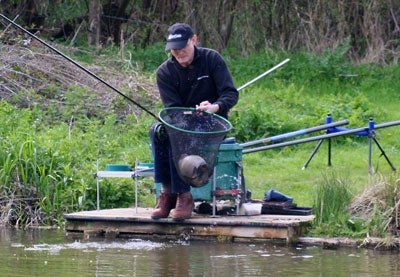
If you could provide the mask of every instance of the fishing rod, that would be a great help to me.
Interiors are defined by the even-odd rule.
[[[108,87],[123,97],[137,106],[156,119],[159,120],[158,116],[153,113],[143,106],[131,98],[126,95],[116,88],[80,64],[55,48],[41,39],[24,28],[15,22],[16,18],[12,20],[0,13],[0,17],[4,19],[11,24],[38,41],[42,44],[61,56],[88,74]],[[280,63],[247,83],[243,85],[237,89],[239,91],[274,71],[285,64],[291,60],[287,59]]]
[[[243,154],[251,153],[281,147],[287,146],[304,143],[323,139],[330,138],[347,135],[366,131],[368,130],[368,127],[363,127],[355,129],[350,129],[343,131],[332,133],[301,139],[285,142],[269,145],[243,150]]]
[[[82,70],[114,91],[143,110],[144,111],[155,118],[155,119],[159,120],[158,116],[157,116],[146,108],[134,100],[129,97],[113,86],[105,81],[101,78],[81,65],[77,62],[72,59],[58,50],[41,39],[30,32],[7,17],[0,13],[0,16],[11,24],[27,34],[31,37],[35,39],[53,51],[69,61],[70,62],[81,69]]]
[[[347,120],[341,120],[343,121],[334,122],[327,124],[317,126],[305,129],[303,129],[283,134],[274,136],[267,138],[262,139],[248,142],[244,143],[241,144],[242,147],[246,147],[255,145],[260,144],[265,144],[271,142],[275,142],[287,139],[292,137],[304,135],[309,133],[331,128],[334,127],[347,124],[350,122]]]
[[[257,77],[243,85],[237,89],[239,91],[253,83],[265,76],[271,73],[272,72],[285,64],[291,60],[289,59],[287,59],[285,60],[273,67]]]

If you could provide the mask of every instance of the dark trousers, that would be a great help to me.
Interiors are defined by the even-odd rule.
[[[165,186],[170,186],[172,193],[181,193],[190,191],[190,185],[186,184],[179,176],[176,169],[175,165],[173,161],[171,147],[168,137],[160,139],[156,136],[154,131],[155,127],[158,123],[154,123],[150,129],[149,134],[150,135],[152,152],[154,160],[154,179],[156,183],[161,183]]]

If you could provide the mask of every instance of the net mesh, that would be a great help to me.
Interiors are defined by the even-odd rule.
[[[224,118],[217,115],[206,112],[196,110],[192,108],[165,108],[158,114],[161,121],[165,125],[168,136],[170,140],[172,155],[178,174],[185,182],[193,186],[198,187],[202,186],[208,183],[209,177],[212,175],[221,142],[232,127],[229,121]]]

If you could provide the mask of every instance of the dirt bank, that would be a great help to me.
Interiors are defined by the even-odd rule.
[[[392,237],[390,238],[374,238],[370,237],[362,239],[340,238],[326,238],[304,237],[300,237],[297,241],[298,244],[305,245],[314,246],[318,246],[322,247],[326,249],[337,249],[343,247],[351,247],[372,249],[379,250],[400,250],[400,239]]]

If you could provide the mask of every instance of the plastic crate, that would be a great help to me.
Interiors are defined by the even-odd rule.
[[[241,171],[242,151],[243,147],[237,143],[224,143],[220,145],[216,162],[216,185],[217,189],[225,190],[242,189],[239,187],[241,180]],[[201,187],[192,187],[191,190],[192,195],[195,201],[212,201],[213,182],[214,176],[211,176],[210,180],[205,186]],[[156,182],[156,194],[158,198],[161,188],[161,184]]]

